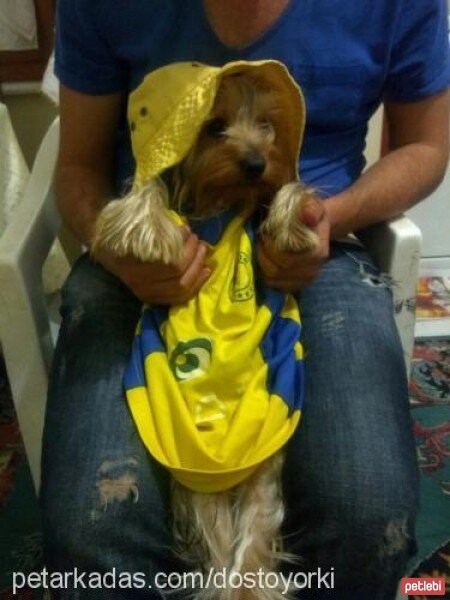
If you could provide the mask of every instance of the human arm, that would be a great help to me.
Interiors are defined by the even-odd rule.
[[[378,222],[394,217],[426,196],[436,187],[444,173],[448,158],[448,94],[445,90],[450,83],[450,71],[447,4],[446,0],[416,1],[401,0],[392,3],[392,29],[378,39],[385,49],[385,69],[378,93],[383,94],[391,137],[391,151],[365,173],[345,191],[311,208],[311,226],[321,231],[323,242],[318,254],[293,257],[276,256],[270,252],[270,240],[268,246],[273,264],[269,265],[272,277],[276,276],[280,282],[288,279],[289,271],[280,269],[279,265],[291,266],[285,258],[289,258],[293,272],[309,267],[308,278],[297,277],[297,289],[313,280],[328,252],[327,233],[334,239],[359,230]],[[379,99],[375,96],[367,96],[366,102],[371,103]],[[360,40],[364,53],[368,52],[364,40]]]
[[[120,93],[97,95],[84,94],[61,85],[60,112],[61,126],[60,149],[56,177],[57,204],[64,221],[78,239],[86,246],[90,247],[95,221],[100,211],[113,196],[111,184],[115,135],[119,119],[122,98]],[[182,259],[177,265],[145,264],[130,258],[117,258],[105,250],[97,256],[97,260],[126,284],[136,296],[144,302],[178,304],[186,301],[194,295],[207,279],[209,272],[204,266],[205,247],[194,234],[186,231],[185,251]]]
[[[330,224],[331,240],[360,230],[372,224],[394,218],[430,194],[442,180],[447,166],[449,150],[449,92],[445,91],[418,102],[410,103],[386,102],[385,107],[390,139],[390,151],[362,175],[351,187],[340,194],[326,201],[325,208]]]
[[[425,197],[438,185],[444,175],[448,160],[449,132],[449,91],[444,91],[414,103],[386,102],[386,111],[391,140],[391,151],[368,170],[347,190],[325,201],[313,203],[304,209],[308,212],[300,217],[316,231],[321,241],[319,249],[311,253],[296,255],[275,252],[267,238],[261,240],[259,247],[260,264],[268,284],[289,291],[295,291],[312,282],[319,272],[323,261],[328,257],[330,241],[362,229],[370,225],[393,218]]]

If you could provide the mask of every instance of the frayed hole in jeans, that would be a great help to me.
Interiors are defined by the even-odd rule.
[[[346,255],[354,261],[358,266],[358,274],[362,282],[363,282],[372,287],[380,287],[390,289],[397,284],[391,276],[387,273],[379,273],[374,266],[369,263],[356,258],[351,252],[344,251]]]
[[[399,555],[399,554],[403,553],[408,543],[409,538],[407,517],[394,520],[388,522],[385,529],[382,546],[380,549],[380,556],[382,557]]]
[[[321,320],[320,327],[323,334],[334,334],[342,330],[344,326],[345,321],[345,317],[343,311],[332,311],[321,316]]]
[[[92,511],[91,517],[94,522],[99,519],[102,513],[106,513],[109,508],[115,505],[128,501],[134,504],[138,502],[139,498],[139,493],[137,481],[137,471],[138,461],[133,458],[103,462],[98,471],[99,477],[96,486],[98,492],[97,501],[97,507]]]

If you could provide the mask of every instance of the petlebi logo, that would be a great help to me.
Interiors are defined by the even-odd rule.
[[[169,362],[172,371],[178,381],[184,381],[192,379],[205,373],[210,368],[212,353],[212,343],[210,339],[206,338],[195,338],[191,340],[183,342],[179,342],[175,349],[172,353]]]

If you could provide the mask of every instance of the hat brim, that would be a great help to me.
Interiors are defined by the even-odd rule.
[[[282,108],[283,119],[281,125],[283,135],[289,149],[288,161],[296,164],[303,139],[305,120],[305,101],[300,88],[282,63],[272,60],[247,62],[243,61],[234,61],[219,68],[199,63],[176,63],[160,68],[146,76],[142,83],[130,96],[128,111],[128,118],[131,131],[132,147],[136,162],[136,169],[134,185],[138,187],[182,161],[191,149],[212,109],[222,77],[239,73],[247,73],[256,76],[278,91]]]

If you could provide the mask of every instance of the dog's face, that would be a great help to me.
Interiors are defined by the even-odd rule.
[[[278,190],[286,183],[295,179],[295,173],[287,158],[288,154],[282,133],[283,116],[278,91],[270,87],[262,80],[248,74],[234,74],[224,78],[221,82],[211,114],[201,131],[191,152],[176,169],[175,201],[182,212],[189,212],[201,217],[221,211],[240,201],[268,204]]]

